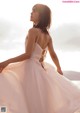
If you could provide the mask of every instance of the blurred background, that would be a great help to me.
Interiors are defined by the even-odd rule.
[[[25,49],[25,40],[29,28],[32,27],[32,23],[30,20],[30,16],[32,9],[33,5],[37,3],[42,3],[47,5],[51,8],[52,14],[52,22],[50,30],[51,35],[53,39],[54,48],[58,56],[62,69],[67,77],[71,79],[72,78],[78,80],[80,80],[80,13],[79,15],[80,9],[80,3],[72,2],[74,3],[66,3],[61,1],[63,0],[32,0],[10,0],[0,0],[0,62],[12,57],[14,57],[23,53],[24,53]],[[48,53],[45,60],[53,65],[54,65]]]

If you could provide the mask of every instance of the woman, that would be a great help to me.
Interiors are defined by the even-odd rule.
[[[30,20],[33,22],[33,26],[30,30],[29,28],[28,34],[26,38],[25,47],[25,53],[17,57],[9,59],[1,63],[0,64],[0,69],[1,75],[0,77],[2,77],[0,82],[0,88],[4,88],[7,91],[1,90],[0,98],[4,97],[3,96],[4,91],[7,94],[4,94],[5,100],[4,98],[4,105],[6,105],[9,112],[12,113],[23,113],[21,112],[28,113],[78,113],[80,109],[80,89],[76,86],[69,80],[66,77],[62,76],[63,74],[58,58],[54,50],[52,42],[52,39],[48,31],[49,27],[50,29],[51,17],[51,12],[49,7],[45,5],[41,4],[37,4],[33,6]],[[44,60],[46,53],[48,50],[52,59],[56,66],[57,70],[58,71],[55,70],[53,66],[48,63],[44,62]],[[0,104],[1,106],[3,101],[2,100]],[[15,86],[18,87],[16,91],[16,89]],[[1,87],[2,83],[3,85],[3,87]],[[10,103],[10,99],[12,100]],[[12,104],[11,105],[11,106],[8,105]],[[11,93],[8,92],[10,91]],[[17,103],[16,105],[14,104]],[[12,105],[12,109],[11,107]]]

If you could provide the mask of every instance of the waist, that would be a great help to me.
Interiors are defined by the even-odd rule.
[[[30,59],[34,61],[40,65],[44,70],[46,70],[46,66],[44,60],[37,57],[31,57]]]

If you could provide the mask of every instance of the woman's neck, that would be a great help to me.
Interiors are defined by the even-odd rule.
[[[38,24],[38,22],[32,24],[35,26],[39,25]]]

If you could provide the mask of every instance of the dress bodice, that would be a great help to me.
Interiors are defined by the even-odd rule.
[[[35,46],[30,58],[30,59],[35,60],[39,62],[40,62],[41,66],[45,69],[44,62],[43,62],[45,58],[47,53],[47,48],[48,48],[47,46],[44,50],[37,42],[35,42]],[[27,40],[25,44],[27,45]]]
[[[43,62],[46,56],[47,52],[48,45],[44,50],[37,42],[38,38],[35,43],[35,46],[30,58],[33,59],[35,59],[41,62]],[[27,38],[28,40],[28,36],[25,41],[25,49],[26,51],[27,40],[28,42]]]
[[[42,62],[44,59],[46,55],[47,51],[47,47],[44,49],[43,50],[37,42],[35,44],[34,50],[31,56],[31,58],[33,58],[37,60],[40,60]]]

